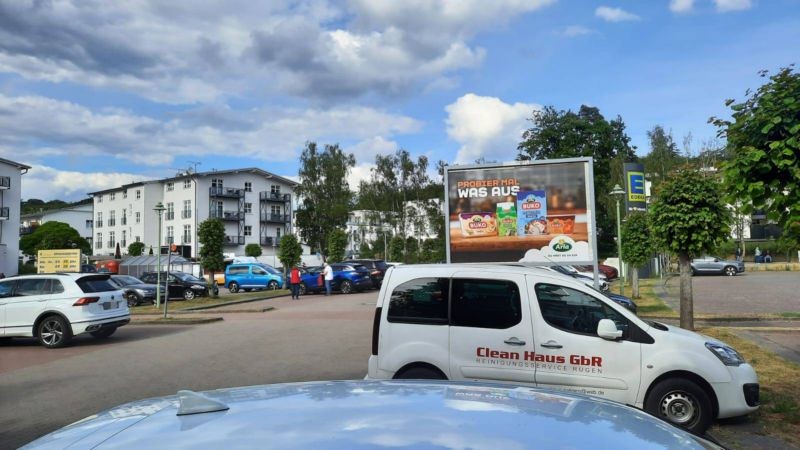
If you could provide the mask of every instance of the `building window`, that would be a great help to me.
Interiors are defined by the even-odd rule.
[[[86,220],[86,228],[89,229],[93,228],[93,221],[91,220]]]
[[[182,242],[185,243],[191,243],[192,238],[191,233],[191,225],[184,225],[183,228],[183,238]]]
[[[141,242],[140,240],[140,236],[135,236],[135,242]]]
[[[244,212],[247,213],[252,213],[252,203],[244,203]]]
[[[115,226],[115,210],[111,210],[110,212],[109,210],[109,216],[108,225],[111,226]]]
[[[127,199],[127,190],[123,190],[123,199]]]
[[[191,200],[184,200],[183,203],[182,218],[186,219],[187,218],[191,218],[192,216],[192,211]]]
[[[190,189],[192,186],[192,181],[191,179],[187,179],[183,181],[183,188],[186,189]]]
[[[141,222],[141,212],[135,212],[135,223],[137,223],[137,224]]]
[[[116,244],[115,236],[115,232],[114,231],[110,231],[112,232],[109,232],[109,236],[108,247],[110,248],[114,248]]]
[[[120,244],[123,248],[126,247],[127,247],[126,232],[124,229],[121,233],[121,240]]]
[[[95,222],[95,226],[98,228],[102,228],[103,226],[103,219],[102,212],[97,212],[97,217]]]
[[[103,201],[103,195],[101,194],[96,197],[97,199],[97,203],[102,203]]]
[[[280,185],[271,185],[271,193],[276,194],[280,194]]]
[[[136,190],[136,200],[137,200],[141,199],[141,190]]]
[[[121,225],[127,225],[127,211],[128,210],[124,209],[122,211],[121,221]]]
[[[166,190],[169,191],[174,191],[174,182],[167,182],[166,186]]]
[[[102,248],[102,233],[97,233],[96,235],[95,248],[99,249]]]
[[[252,192],[252,183],[250,182],[245,182],[244,184],[244,188],[245,192]]]
[[[246,225],[244,228],[244,236],[252,236],[252,226]]]
[[[167,226],[166,229],[166,242],[171,245],[174,241],[174,227],[172,226]]]
[[[115,199],[115,193],[113,192],[109,194],[109,199],[110,201],[114,201]]]
[[[281,228],[276,228],[276,236],[278,241],[280,240],[281,234]]]
[[[166,211],[165,220],[173,220],[174,218],[174,203],[169,201],[166,205]]]
[[[217,202],[212,202],[213,204],[213,208],[211,216],[217,218],[222,218],[223,216],[224,204],[222,201],[215,201]]]
[[[212,187],[215,188],[222,188],[223,186],[223,180],[214,178],[213,180],[212,178]]]

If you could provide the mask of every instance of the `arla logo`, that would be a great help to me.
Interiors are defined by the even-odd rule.
[[[571,238],[564,236],[557,238],[557,242],[551,243],[551,247],[554,251],[563,253],[572,250],[574,242]]]

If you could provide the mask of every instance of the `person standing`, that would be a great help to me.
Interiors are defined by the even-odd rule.
[[[291,287],[292,299],[299,299],[299,289],[301,280],[300,277],[300,273],[298,268],[295,264],[291,269],[290,276],[290,283]]]
[[[742,260],[742,256],[741,247],[737,246],[736,249],[735,253],[735,257],[736,261],[740,261]]]
[[[326,261],[324,264],[323,273],[324,281],[326,292],[325,296],[331,296],[331,284],[334,278],[333,275],[333,271],[330,265]]]
[[[754,255],[755,263],[757,263],[757,264],[761,262],[761,251],[759,247],[757,246],[754,251]]]

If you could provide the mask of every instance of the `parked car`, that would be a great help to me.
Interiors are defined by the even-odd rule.
[[[245,291],[249,291],[253,289],[277,289],[283,287],[284,283],[284,278],[281,272],[270,266],[258,263],[242,263],[228,265],[225,271],[225,285],[231,293],[237,293],[241,289]]]
[[[393,267],[387,272],[376,306],[372,338],[372,354],[368,363],[368,379],[423,378],[453,380],[487,380],[587,393],[638,407],[673,424],[699,434],[703,434],[716,418],[736,417],[757,411],[759,403],[759,385],[756,373],[737,351],[723,342],[687,330],[641,319],[627,309],[578,281],[541,269],[519,265],[479,264],[442,264]]]
[[[181,272],[161,272],[161,283],[164,284],[168,285],[169,298],[182,298],[186,300],[191,300],[199,296],[208,296],[209,290],[206,281],[189,274]],[[140,278],[144,282],[150,284],[157,284],[157,272],[144,272]],[[168,280],[167,284],[167,275],[169,275]]]
[[[598,264],[598,271],[606,280],[611,281],[618,278],[618,272],[616,268],[602,264]],[[573,267],[582,273],[587,274],[591,276],[593,273],[593,265],[573,265]]]
[[[80,272],[83,273],[95,273],[97,272],[97,268],[93,265],[89,264],[82,264],[81,267]]]
[[[87,332],[97,338],[106,338],[112,335],[118,327],[128,324],[130,320],[130,312],[122,291],[110,281],[110,275],[78,273],[58,273],[18,276],[0,280],[0,327],[4,337],[36,337],[42,345],[48,348],[56,348],[66,346],[73,337]]]
[[[691,261],[692,275],[709,274],[723,274],[729,276],[734,276],[745,271],[744,261],[728,260],[713,256],[704,256],[700,258],[696,258]]]
[[[331,284],[331,290],[347,294],[356,291],[362,291],[372,287],[372,282],[369,271],[366,267],[348,262],[331,264],[334,278]],[[301,281],[300,290],[301,294],[324,292],[325,287],[318,284],[318,278],[322,271],[322,267],[316,267],[312,268],[306,268],[301,271]]]
[[[594,287],[594,281],[593,277],[588,276],[566,268],[562,266],[556,265],[551,266],[543,266],[540,268],[550,271],[559,273],[578,280],[583,283],[591,287]],[[610,288],[606,280],[600,279],[598,281],[598,286],[601,291],[606,291]]]
[[[634,301],[630,298],[620,294],[614,294],[609,291],[601,292],[601,293],[612,300],[626,308],[635,314],[637,311],[637,306]]]
[[[337,381],[282,384],[222,389],[203,392],[179,391],[177,395],[137,401],[118,406],[91,416],[43,436],[24,447],[31,449],[108,447],[130,449],[177,447],[295,448],[302,449],[337,448],[575,448],[617,448],[718,449],[722,447],[678,429],[656,418],[628,406],[572,393],[547,391],[535,388],[511,387],[482,383],[436,383],[416,381]]]
[[[370,277],[374,288],[379,289],[383,280],[386,271],[389,267],[384,260],[376,259],[355,259],[346,261],[347,263],[358,264],[362,265],[368,269],[370,273]]]
[[[156,284],[148,284],[133,276],[129,275],[111,275],[111,280],[123,291],[129,307],[137,306],[146,303],[154,303],[156,298]],[[161,292],[162,297],[165,293],[165,289],[162,285]]]

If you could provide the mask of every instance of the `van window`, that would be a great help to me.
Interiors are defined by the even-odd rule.
[[[255,266],[253,266],[252,269],[252,273],[255,275],[265,275],[268,273],[263,268]]]
[[[229,266],[228,270],[228,274],[231,275],[236,275],[247,274],[248,272],[248,267],[246,266]]]
[[[550,284],[540,283],[535,286],[536,293],[542,316],[549,325],[569,332],[596,335],[597,325],[601,319],[612,319],[616,324],[618,329],[623,330],[623,338],[627,338],[629,325],[627,319],[602,301],[588,294],[570,288]]]
[[[448,317],[447,304],[449,288],[449,280],[445,278],[420,278],[400,284],[392,291],[388,312],[388,321],[396,323],[411,323],[448,324]]]
[[[521,303],[519,289],[515,283],[507,280],[461,279],[453,279],[451,307],[452,317],[451,325],[456,326],[482,328],[505,329],[520,323],[521,319]]]

